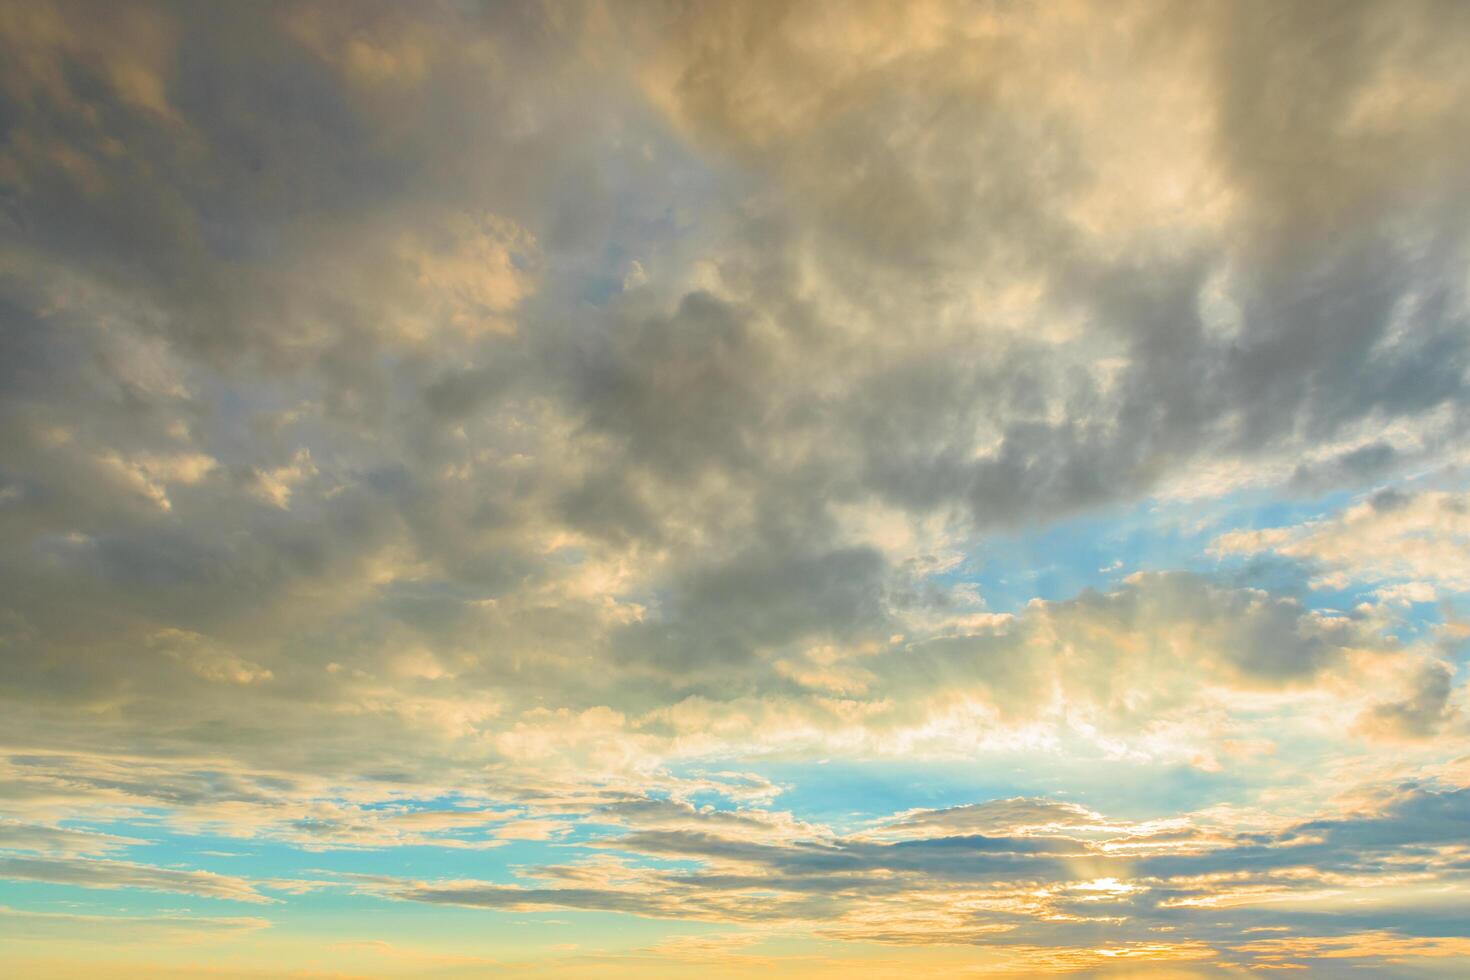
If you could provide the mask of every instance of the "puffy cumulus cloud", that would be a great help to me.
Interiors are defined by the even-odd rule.
[[[92,4],[0,2],[0,838],[12,878],[68,886],[252,899],[250,881],[142,861],[154,833],[257,839],[300,852],[436,849],[479,857],[582,844],[599,827],[623,836],[536,882],[359,880],[373,894],[506,909],[595,907],[711,921],[827,923],[825,937],[899,942],[1006,934],[1013,970],[1096,970],[1109,961],[1225,959],[1215,939],[1106,932],[1115,916],[1077,911],[1109,904],[1216,902],[1215,866],[1142,877],[1123,863],[1245,848],[1185,827],[1173,801],[1133,824],[1037,795],[933,809],[930,796],[893,802],[900,815],[855,829],[771,809],[788,786],[756,764],[999,759],[1171,769],[1305,812],[1346,782],[1444,765],[1464,727],[1455,623],[1430,623],[1424,604],[1463,589],[1467,373],[1467,178],[1456,134],[1470,122],[1467,13],[1456,4],[1179,4],[765,3]],[[1105,587],[1004,574],[1005,534],[1045,534],[1082,511],[1103,522],[1155,495],[1208,502],[1244,487],[1277,499],[1382,486],[1433,470],[1440,490],[1387,490],[1312,524],[1220,533],[1214,550],[1254,561],[1205,574],[1169,526],[1114,544],[1141,573]],[[1339,613],[1291,577],[1301,565],[1323,585],[1363,584],[1364,604]],[[955,874],[1024,867],[1032,884],[952,884],[939,856],[956,854]],[[1298,872],[1251,867],[1232,895],[1273,894]],[[1033,911],[1083,931],[1028,939]],[[802,882],[768,901],[753,882]],[[711,865],[674,873],[652,856]]]
[[[1359,721],[1368,731],[1401,737],[1422,737],[1435,734],[1448,722],[1458,718],[1459,710],[1450,703],[1454,671],[1451,666],[1440,660],[1424,661],[1410,678],[1403,699],[1383,702],[1373,705]]]
[[[1405,76],[1428,79],[1459,109],[1465,79],[1446,59],[1423,71],[1416,61],[1444,22],[1429,5],[1388,23],[1381,7],[1271,19],[1260,8],[1221,5],[1190,13],[1161,5],[1136,5],[1121,14],[1065,5],[1018,13],[965,4],[921,4],[851,16],[828,4],[691,12],[659,27],[664,42],[645,83],[681,125],[769,176],[773,201],[816,241],[801,256],[802,277],[843,313],[843,333],[861,337],[895,433],[864,432],[867,478],[911,506],[964,500],[983,521],[1077,506],[1152,484],[1192,480],[1177,470],[1207,445],[1243,469],[1271,461],[1270,448],[1296,447],[1281,459],[1337,439],[1377,444],[1380,471],[1453,439],[1431,416],[1462,383],[1463,355],[1443,364],[1426,360],[1458,333],[1440,313],[1464,308],[1456,272],[1442,265],[1436,292],[1449,302],[1430,311],[1383,276],[1419,284],[1432,265],[1395,230],[1419,206],[1460,200],[1454,163],[1437,123],[1369,124],[1356,105],[1399,100]],[[1367,147],[1388,139],[1398,151],[1422,145],[1426,180],[1411,190],[1378,165]],[[1338,222],[1352,221],[1351,249],[1328,243]],[[1418,422],[1389,436],[1386,424],[1413,417]],[[1435,321],[1416,342],[1421,311]]]

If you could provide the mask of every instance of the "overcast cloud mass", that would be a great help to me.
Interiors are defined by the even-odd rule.
[[[1466,977],[1470,961],[1470,5],[1457,0],[1102,2],[191,2],[0,0],[0,972],[12,978],[1242,976]]]

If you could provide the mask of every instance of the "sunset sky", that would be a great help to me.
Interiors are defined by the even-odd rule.
[[[293,3],[0,0],[0,975],[18,980],[412,978],[1340,977],[1466,978],[1470,966],[1470,2],[1012,2],[548,0]]]

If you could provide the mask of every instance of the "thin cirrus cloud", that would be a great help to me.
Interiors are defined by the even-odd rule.
[[[1470,122],[1467,12],[1457,3],[1012,5],[921,3],[107,4],[0,1],[0,928],[22,975],[271,975],[318,968],[367,976],[1035,974],[1225,976],[1261,969],[1453,977],[1465,969],[1465,628],[1470,188],[1459,134]]]

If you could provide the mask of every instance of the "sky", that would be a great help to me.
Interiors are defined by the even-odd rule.
[[[1470,974],[1470,86],[1470,3],[1447,2],[1057,2],[545,0],[293,3],[0,0],[0,973],[19,979],[881,977],[1463,977]]]

